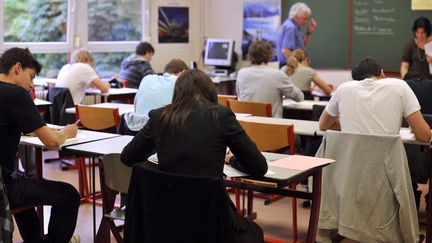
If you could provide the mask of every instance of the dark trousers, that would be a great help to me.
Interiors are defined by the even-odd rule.
[[[28,177],[33,177],[35,174],[35,147],[31,146],[18,145],[18,152],[19,156],[22,166],[25,170],[26,175],[30,176]]]
[[[14,215],[15,219],[24,242],[29,243],[49,242],[62,243],[69,243],[75,229],[80,201],[80,196],[76,189],[70,184],[62,182],[38,179],[25,178],[21,176],[18,178],[8,178],[6,184],[7,192],[11,208],[21,207],[31,205],[45,205],[52,206],[48,229],[48,233],[42,240],[41,233],[41,228],[36,210],[32,209],[24,211],[18,214]]]

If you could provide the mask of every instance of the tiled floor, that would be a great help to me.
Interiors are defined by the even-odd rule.
[[[259,224],[263,229],[266,237],[269,237],[280,240],[287,241],[291,240],[292,233],[291,230],[291,199],[285,198],[275,202],[267,206],[263,205],[263,199],[257,198],[254,201],[254,208],[258,216],[255,222]],[[93,242],[92,217],[92,208],[91,204],[81,204],[75,233],[79,234],[83,243],[89,243]],[[58,161],[53,163],[44,164],[44,174],[45,178],[49,179],[65,181],[77,186],[77,170],[64,171],[60,170]],[[309,209],[305,209],[301,207],[302,200],[299,200],[298,207],[298,226],[300,239],[304,237],[307,229],[309,214]],[[420,212],[420,221],[425,221],[425,203],[423,199]],[[47,230],[47,225],[49,217],[49,207],[45,207],[45,230]],[[21,239],[17,228],[15,228],[14,237],[14,243]],[[98,226],[101,216],[101,207],[97,206],[97,224]],[[421,224],[421,228],[424,233],[425,224]],[[419,187],[424,191],[427,190],[426,186]],[[114,238],[112,237],[112,242],[115,242]],[[48,157],[53,154],[48,153]]]

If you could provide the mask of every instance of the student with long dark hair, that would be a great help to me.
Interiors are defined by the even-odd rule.
[[[406,45],[403,52],[402,57],[400,70],[401,76],[404,80],[406,74],[409,72],[418,72],[426,77],[430,77],[431,73],[430,74],[429,66],[432,62],[432,56],[426,54],[425,49],[425,45],[432,41],[431,33],[432,29],[431,24],[428,18],[424,17],[419,17],[413,22],[412,30],[414,38],[409,41]]]
[[[265,159],[237,121],[235,116],[230,109],[217,104],[217,96],[215,87],[209,76],[199,70],[186,70],[177,79],[171,104],[159,109],[150,111],[149,115],[150,119],[145,126],[124,149],[121,155],[122,162],[129,166],[146,160],[152,153],[157,152],[159,164],[159,170],[185,175],[198,176],[222,177],[226,148],[230,148],[234,155],[229,161],[233,166],[253,176],[263,176],[267,170],[267,164]],[[255,234],[262,236],[262,232],[256,224],[253,228]],[[262,242],[261,238],[255,242]]]

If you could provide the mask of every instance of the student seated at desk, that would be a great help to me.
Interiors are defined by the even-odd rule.
[[[377,135],[399,135],[402,121],[403,116],[410,126],[417,140],[424,142],[429,142],[431,138],[431,133],[430,128],[424,119],[420,111],[420,105],[415,95],[405,81],[394,78],[385,78],[381,67],[375,59],[371,58],[365,58],[356,66],[352,70],[352,78],[359,81],[350,81],[340,85],[330,100],[320,118],[319,125],[321,130],[334,129],[349,133]],[[389,227],[386,232],[394,235],[401,232],[391,232],[395,228]],[[358,232],[367,231],[368,226],[358,230]],[[333,217],[334,214],[326,212],[328,217]],[[388,178],[378,178],[377,176],[376,180],[385,180]],[[394,188],[396,195],[399,188]],[[364,198],[361,200],[369,200],[369,198]],[[392,176],[391,172],[388,176]]]
[[[222,177],[226,150],[228,146],[235,155],[229,160],[233,166],[253,176],[263,176],[267,170],[267,164],[265,159],[252,141],[241,127],[232,111],[228,108],[218,105],[216,90],[209,76],[199,70],[187,70],[178,77],[175,85],[172,103],[162,108],[150,111],[149,115],[150,119],[145,126],[123,150],[121,156],[122,162],[130,166],[145,160],[156,151],[158,156],[159,170],[185,175],[198,176]],[[263,242],[262,230],[254,223],[247,220],[248,227],[243,234],[251,234],[256,236],[253,242]]]
[[[89,51],[82,48],[74,52],[71,59],[71,63],[63,66],[59,72],[56,83],[56,87],[69,88],[73,99],[74,103],[77,104],[81,103],[85,95],[87,87],[92,87],[98,89],[103,93],[107,93],[110,87],[109,83],[102,81],[96,73],[92,67],[93,65],[93,58]]]
[[[47,180],[38,178],[28,178],[15,170],[15,158],[21,134],[33,133],[48,147],[59,147],[66,139],[75,137],[77,133],[77,125],[68,125],[60,131],[48,128],[42,118],[28,93],[33,87],[33,78],[41,71],[41,66],[28,49],[10,48],[1,55],[0,60],[0,115],[0,161],[2,178],[6,187],[1,189],[2,202],[9,200],[10,205],[0,204],[6,208],[1,208],[2,218],[1,225],[4,233],[8,231],[12,234],[13,223],[10,217],[10,208],[15,208],[36,205],[52,205],[48,233],[42,240],[41,236],[41,227],[38,216],[34,207],[14,215],[17,224],[21,235],[25,242],[53,242],[66,243],[78,237],[73,235],[76,224],[80,200],[79,194],[73,186],[64,182]]]
[[[304,50],[300,49],[296,49],[292,54],[288,61],[287,65],[282,67],[281,70],[286,73],[295,86],[302,90],[305,96],[305,99],[310,100],[314,99],[311,93],[311,83],[313,82],[322,90],[329,96],[333,89],[331,85],[328,84],[317,75],[315,70],[309,67],[310,60],[307,54]]]
[[[140,83],[144,77],[150,74],[153,74],[154,72],[150,64],[150,62],[155,52],[154,48],[150,43],[146,42],[140,42],[137,46],[134,54],[124,59],[121,66],[121,70],[119,76],[120,80],[128,82],[128,87],[133,88],[138,88],[140,85]]]
[[[334,129],[353,133],[372,134],[395,135],[399,134],[403,116],[410,126],[417,140],[424,142],[429,142],[431,138],[430,128],[422,116],[419,103],[415,95],[405,81],[394,78],[385,78],[383,71],[377,61],[372,58],[365,58],[356,66],[352,69],[352,78],[359,81],[350,81],[340,85],[330,100],[320,118],[319,123],[321,130]]]
[[[262,41],[255,41],[249,46],[248,58],[251,62],[252,66],[240,69],[237,75],[236,87],[236,91],[239,101],[264,102],[272,102],[272,113],[273,117],[282,118],[283,102],[283,98],[288,98],[297,101],[302,101],[304,98],[303,94],[300,89],[296,87],[282,71],[272,68],[267,65],[272,57],[272,47],[268,42]]]
[[[148,119],[148,114],[150,110],[162,107],[171,103],[175,83],[179,74],[189,68],[186,63],[180,59],[173,59],[166,64],[163,75],[159,75],[153,74],[145,76],[141,82],[137,93],[134,100],[135,112],[131,113],[126,113],[124,117],[126,123],[129,129],[133,131],[139,131],[144,126]]]

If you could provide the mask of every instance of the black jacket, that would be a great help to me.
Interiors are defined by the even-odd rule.
[[[150,119],[144,127],[124,149],[121,155],[122,162],[129,166],[146,160],[155,150],[158,155],[160,170],[175,173],[187,175],[203,176],[222,177],[223,167],[227,145],[236,157],[232,162],[233,166],[253,176],[261,176],[265,174],[267,170],[267,163],[265,159],[258,150],[255,144],[247,135],[230,109],[219,105],[215,105],[217,113],[217,122],[214,118],[210,107],[204,105],[190,114],[187,120],[185,135],[177,139],[177,141],[163,140],[158,139],[158,125],[163,108],[150,111],[149,114]]]
[[[73,99],[70,92],[68,88],[53,87],[48,89],[47,100],[53,103],[52,105],[44,115],[44,118],[47,123],[64,126],[65,125],[74,123],[76,119],[74,114],[70,114],[66,113],[66,108],[74,107]]]

